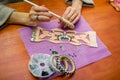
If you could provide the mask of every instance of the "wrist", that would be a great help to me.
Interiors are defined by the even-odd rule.
[[[73,0],[72,3],[72,7],[81,9],[82,8],[82,4],[83,4],[82,0]]]

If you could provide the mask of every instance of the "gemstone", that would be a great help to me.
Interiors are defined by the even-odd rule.
[[[42,71],[42,76],[46,76],[50,74],[46,71]]]
[[[40,63],[40,66],[43,66],[41,67],[45,66],[45,63]]]
[[[52,51],[52,54],[58,54],[58,52],[56,51]]]

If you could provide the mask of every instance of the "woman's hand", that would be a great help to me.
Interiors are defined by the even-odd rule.
[[[73,0],[72,5],[72,6],[67,7],[62,17],[63,17],[68,20],[72,23],[75,24],[79,19],[81,15],[82,1],[78,0]],[[67,25],[61,22],[64,26],[65,29],[67,26]]]
[[[14,11],[11,15],[7,21],[8,24],[18,24],[30,26],[37,26],[39,23],[44,22],[50,21],[50,20],[52,16],[49,12],[48,14],[48,9],[46,7],[42,6],[33,6],[30,11],[29,13],[19,12]]]

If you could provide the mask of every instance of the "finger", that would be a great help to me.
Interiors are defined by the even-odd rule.
[[[70,13],[71,9],[71,7],[68,7],[65,11],[62,17],[66,18],[66,16]],[[67,27],[66,23],[60,20],[60,22],[63,26],[63,28],[66,28]]]
[[[40,12],[38,13],[40,17],[42,14],[43,16],[52,17],[53,15],[47,12]]]
[[[49,9],[43,6],[33,6],[32,9],[33,11],[40,12],[40,11],[47,12]]]
[[[38,22],[46,22],[50,21],[51,18],[50,18],[46,16],[37,16],[38,18],[36,20],[36,16],[32,16],[32,20]]]
[[[46,16],[38,16],[39,21],[44,22],[46,22],[50,21],[51,18],[50,18]]]
[[[65,11],[62,17],[68,16],[66,15],[71,11],[71,7],[68,7]]]
[[[68,20],[70,20],[71,17],[75,12],[72,8],[71,11],[64,17]]]
[[[76,12],[70,17],[69,21],[71,22],[75,21],[74,20],[79,14],[80,13]]]
[[[78,21],[81,15],[80,14],[71,22],[74,24]]]
[[[71,11],[71,7],[68,7],[65,11],[62,17],[65,18],[66,18],[66,17],[69,13]],[[66,22],[64,22],[60,20],[60,22],[63,26],[63,28],[66,28],[67,27],[65,23]]]
[[[52,17],[53,15],[47,12],[32,12],[28,15],[37,15],[41,16],[41,15],[49,17]]]
[[[30,13],[29,16],[33,21],[35,19],[33,17],[37,15],[40,16],[45,16],[51,18],[52,18],[52,15],[50,13],[46,12],[38,12],[40,13],[32,12],[34,13]]]

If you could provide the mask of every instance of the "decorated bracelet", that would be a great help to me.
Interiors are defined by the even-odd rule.
[[[50,64],[53,69],[56,70],[57,72],[63,73],[64,71],[68,70],[68,64],[67,61],[64,60],[62,60],[63,62],[64,67],[62,67],[62,70],[63,72],[61,72],[61,70],[58,68],[58,66],[56,65],[61,64],[58,62],[58,60],[55,60],[55,58],[58,59],[58,57],[60,57],[61,55],[57,54],[52,55],[50,59]],[[55,63],[55,61],[57,62]],[[54,60],[55,60],[55,61]]]
[[[57,58],[57,63],[56,63],[58,68],[60,72],[65,74],[66,75],[70,75],[74,73],[76,68],[75,67],[74,61],[68,56],[61,56]],[[65,69],[64,68],[61,64],[61,61],[64,60],[65,62],[68,61],[70,63],[72,71],[71,69],[70,71]]]

